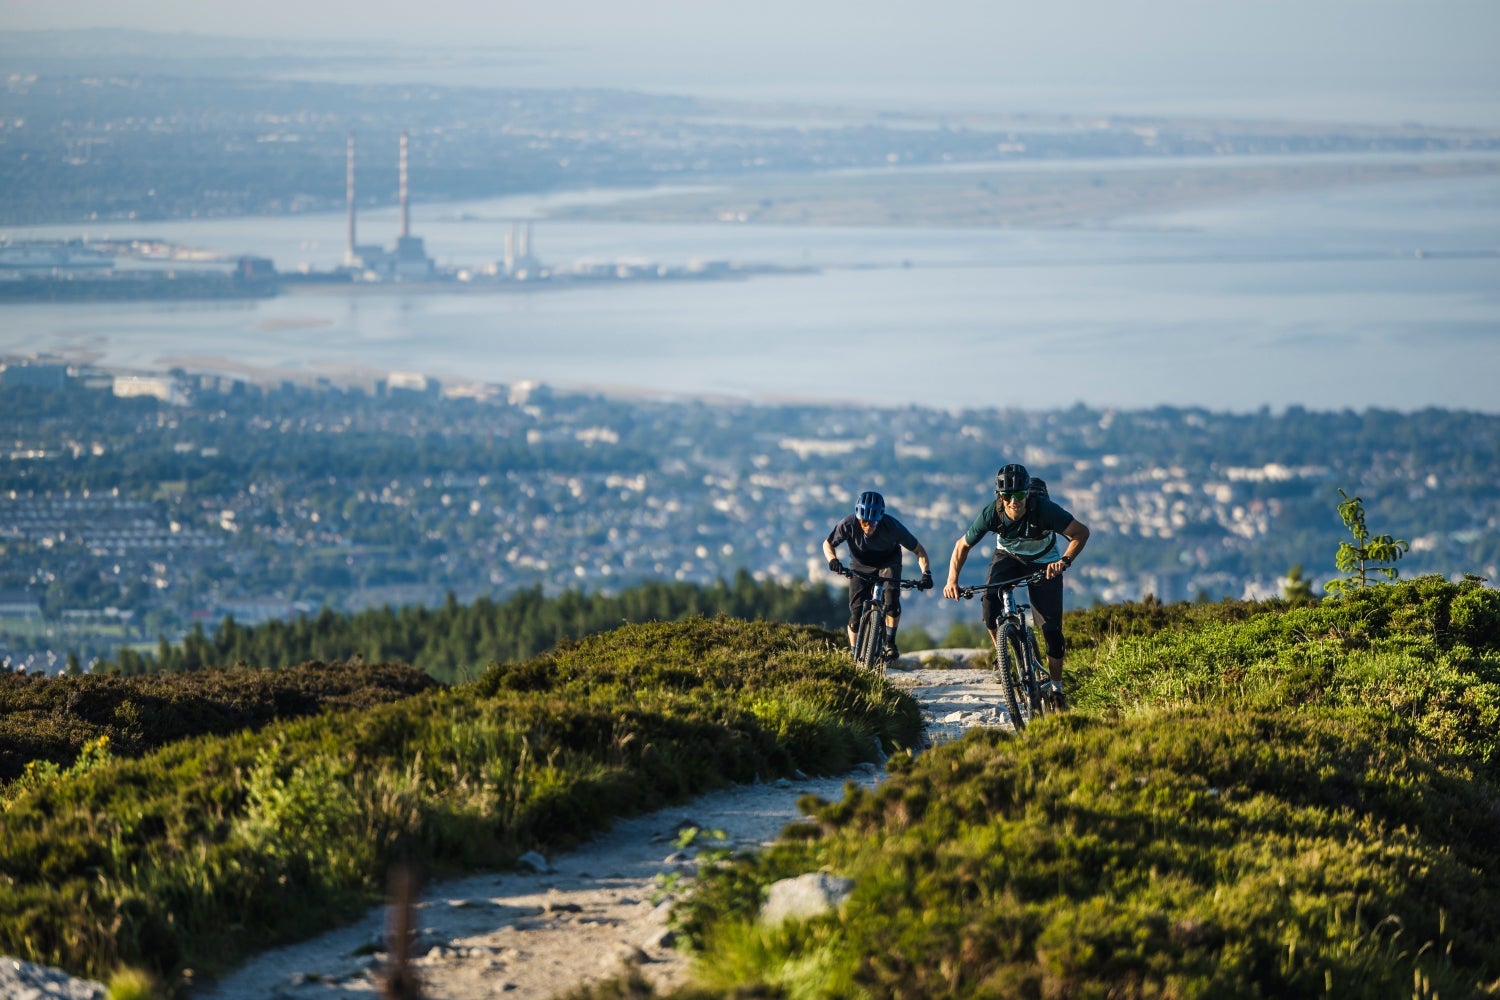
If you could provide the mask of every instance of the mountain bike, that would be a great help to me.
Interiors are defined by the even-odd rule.
[[[1021,731],[1028,722],[1059,710],[1060,689],[1041,661],[1034,631],[1030,623],[1030,605],[1018,599],[1014,594],[1015,588],[1045,579],[1045,570],[1029,576],[987,585],[958,588],[962,599],[997,590],[1001,599],[1001,609],[992,622],[986,622],[996,645],[996,670],[1014,729]]]
[[[917,589],[921,580],[892,580],[846,568],[841,574],[847,577],[857,578],[874,583],[870,595],[862,601],[858,610],[853,653],[856,663],[863,668],[884,675],[888,657],[887,653],[885,619],[891,608],[888,598],[888,587],[893,584],[899,585],[900,590]]]

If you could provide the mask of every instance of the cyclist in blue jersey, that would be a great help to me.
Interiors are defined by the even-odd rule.
[[[889,656],[893,658],[899,655],[895,640],[901,611],[899,598],[903,548],[910,550],[916,555],[921,573],[920,591],[933,588],[928,553],[911,531],[893,516],[886,514],[884,497],[878,492],[868,491],[860,494],[853,514],[841,519],[833,528],[821,546],[831,572],[842,573],[845,568],[837,553],[838,546],[845,543],[849,549],[850,569],[891,581],[893,586],[886,588],[893,608],[886,618],[886,644]],[[873,581],[856,576],[851,578],[849,603],[850,619],[847,627],[851,649],[854,645],[860,605],[874,588]]]
[[[991,584],[1029,576],[1044,567],[1047,578],[1029,586],[1034,626],[1045,639],[1049,671],[1061,692],[1063,664],[1063,575],[1087,543],[1090,529],[1037,489],[1024,465],[1010,464],[1000,469],[996,477],[995,500],[985,506],[954,546],[943,595],[957,600],[959,575],[970,551],[987,532],[996,534],[996,550],[990,566],[987,583]],[[1000,611],[997,597],[991,592],[983,599],[984,624],[989,630]],[[1060,545],[1059,537],[1067,542],[1065,548]]]

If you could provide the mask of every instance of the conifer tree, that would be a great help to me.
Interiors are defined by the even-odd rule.
[[[1303,565],[1299,563],[1292,566],[1287,574],[1283,588],[1282,595],[1285,600],[1293,604],[1309,604],[1316,602],[1316,597],[1312,589],[1311,581],[1306,578]]]
[[[1402,557],[1409,548],[1408,541],[1395,539],[1389,534],[1374,536],[1368,530],[1361,496],[1351,497],[1340,487],[1338,492],[1342,500],[1338,507],[1339,515],[1353,537],[1353,542],[1346,541],[1341,543],[1336,553],[1336,567],[1345,575],[1328,582],[1326,588],[1330,593],[1341,594],[1367,587],[1373,574],[1392,580],[1398,579],[1399,571],[1392,563]]]

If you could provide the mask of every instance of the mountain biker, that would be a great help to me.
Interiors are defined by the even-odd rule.
[[[930,590],[933,586],[928,553],[912,532],[893,516],[886,514],[884,497],[878,492],[867,491],[859,494],[853,514],[845,517],[835,525],[821,546],[831,572],[842,573],[845,568],[837,554],[837,546],[846,543],[849,549],[850,569],[894,582],[901,580],[902,548],[914,551],[922,574],[919,590]],[[874,581],[854,576],[851,580],[849,601],[850,617],[847,627],[851,649],[854,645],[860,606],[874,588]],[[899,655],[895,640],[900,613],[900,591],[897,585],[887,590],[890,612],[885,618],[888,655],[893,659]]]
[[[1063,662],[1063,576],[1089,540],[1089,528],[1041,492],[1033,490],[1033,479],[1022,464],[1007,464],[996,475],[995,500],[985,506],[954,546],[943,596],[958,599],[958,577],[970,551],[988,531],[996,535],[996,550],[988,572],[989,585],[1028,576],[1045,566],[1046,578],[1029,586],[1034,627],[1045,639],[1049,673],[1058,686],[1060,706],[1067,707],[1062,694]],[[991,591],[984,595],[982,609],[984,623],[993,640],[992,622],[1001,611],[1000,598]],[[1066,539],[1066,549],[1060,549],[1058,535]]]

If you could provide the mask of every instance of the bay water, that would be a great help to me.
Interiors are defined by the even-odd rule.
[[[650,225],[547,220],[553,205],[629,194],[597,192],[412,207],[412,228],[440,264],[475,267],[499,259],[512,221],[532,218],[534,252],[548,264],[629,260],[675,265],[706,259],[813,269],[732,280],[640,280],[495,292],[333,288],[257,301],[29,304],[0,306],[0,355],[57,354],[120,369],[280,373],[295,376],[421,371],[445,381],[539,381],[560,387],[765,401],[820,400],[945,407],[1198,406],[1219,410],[1449,407],[1500,412],[1500,176],[1385,183],[1263,196],[1066,228],[1022,229]],[[0,230],[8,238],[155,236],[193,247],[271,257],[280,270],[333,268],[344,256],[344,216],[330,215]],[[360,242],[388,243],[398,228],[394,209],[360,215]]]

